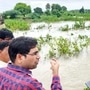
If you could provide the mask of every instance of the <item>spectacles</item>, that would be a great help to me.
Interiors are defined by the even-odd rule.
[[[36,52],[31,53],[33,54],[27,54],[25,55],[29,55],[33,56],[38,54],[39,52],[40,51],[36,51]]]

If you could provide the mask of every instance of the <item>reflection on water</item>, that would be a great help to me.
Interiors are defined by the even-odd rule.
[[[88,48],[84,48],[84,50],[79,54],[80,55],[76,57],[72,57],[68,59],[61,57],[59,58],[60,64],[60,70],[59,74],[61,78],[61,82],[62,84],[63,90],[82,90],[86,87],[85,85],[85,81],[86,83],[89,79],[90,81],[90,47],[86,47]],[[48,33],[49,34],[56,37],[61,36],[66,37],[70,39],[76,38],[79,35],[86,35],[90,37],[90,30],[80,30],[82,31],[78,30],[70,31],[66,32],[58,31],[58,28],[61,26],[68,24],[69,24],[71,27],[74,22],[62,22],[58,23],[54,23],[54,25],[52,22],[51,26],[53,27],[48,28],[48,25],[45,23],[33,23],[31,28],[32,29],[26,32],[20,32],[18,31],[14,33],[15,37],[22,36],[22,35],[27,36],[37,37],[41,36],[45,37]],[[37,68],[38,69],[33,70],[33,74],[39,81],[43,82],[43,84],[46,89],[46,90],[50,90],[50,86],[52,74],[51,73],[49,60],[44,61],[42,57],[43,57],[42,55],[41,60]],[[46,27],[41,30],[40,31],[36,30],[36,27],[41,24],[45,24]],[[86,25],[89,25],[90,23],[90,22],[87,22]],[[73,33],[73,36],[71,36],[71,33]],[[44,52],[47,52],[45,48]]]

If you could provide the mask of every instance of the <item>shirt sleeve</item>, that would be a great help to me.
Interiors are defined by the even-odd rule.
[[[60,77],[58,76],[53,76],[52,80],[51,89],[52,90],[62,90],[62,87],[60,81]]]
[[[30,90],[45,90],[45,89],[42,84],[43,83],[40,83],[37,79],[33,79],[29,86],[30,88]]]

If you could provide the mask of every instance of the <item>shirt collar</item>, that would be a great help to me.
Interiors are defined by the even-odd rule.
[[[14,71],[20,72],[25,74],[32,75],[32,72],[29,70],[23,67],[17,66],[12,63],[8,63],[8,68],[13,70]]]
[[[6,67],[7,65],[8,64],[0,60],[0,67]]]

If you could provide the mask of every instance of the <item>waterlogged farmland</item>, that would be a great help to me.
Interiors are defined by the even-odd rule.
[[[86,89],[85,81],[86,83],[89,79],[90,81],[90,21],[86,22],[68,22],[69,21],[65,22],[49,23],[43,23],[45,22],[39,23],[32,23],[30,29],[31,30],[25,31],[15,31],[14,33],[15,37],[24,36],[36,37],[38,39],[40,52],[41,56],[40,62],[38,66],[38,68],[33,71],[33,75],[41,81],[46,89],[46,90],[50,90],[51,76],[50,63],[49,64],[50,59],[54,57],[58,58],[58,59],[60,63],[60,69],[59,74],[61,78],[61,82],[62,84],[63,90],[84,90],[85,87]]]
[[[82,51],[84,47],[88,47],[90,43],[90,29],[89,31],[90,23],[88,22],[65,22],[51,23],[47,23],[41,22],[43,23],[32,23],[31,26],[30,30],[21,32],[22,31],[17,31],[14,33],[16,37],[23,35],[26,36],[36,37],[38,40],[39,44],[38,46],[41,51],[42,51],[43,48],[47,47],[47,51],[44,56],[48,56],[48,58],[51,58],[57,56],[59,59],[59,56],[72,56],[77,55]]]

